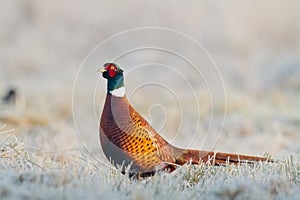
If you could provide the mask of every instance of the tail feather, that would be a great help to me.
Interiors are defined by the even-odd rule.
[[[207,163],[213,165],[221,165],[234,164],[236,165],[242,163],[249,163],[249,164],[261,161],[265,161],[274,162],[270,159],[265,157],[260,157],[244,155],[225,153],[213,152],[209,151],[191,150],[176,149],[175,154],[176,164],[181,165],[188,163],[193,164]]]

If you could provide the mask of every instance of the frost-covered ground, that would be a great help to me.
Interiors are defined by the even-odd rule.
[[[239,2],[235,1],[217,2],[193,1],[188,3],[183,1],[165,3],[159,2],[102,2],[94,0],[76,2],[68,0],[57,1],[3,0],[0,7],[0,96],[4,96],[9,88],[15,88],[17,92],[16,103],[0,102],[0,199],[174,199],[298,199],[300,194],[300,56],[300,17],[298,1],[263,1]],[[177,146],[254,155],[272,155],[279,163],[258,163],[254,166],[233,166],[223,167],[201,166],[185,166],[170,174],[161,174],[143,181],[132,181],[107,165],[98,142],[98,122],[105,95],[105,82],[96,72],[98,67],[125,52],[140,47],[152,47],[156,46],[178,53],[192,61],[204,76],[210,91],[205,86],[204,82],[180,56],[157,50],[144,50],[129,53],[117,60],[125,69],[128,95],[134,107],[169,141]],[[74,83],[79,67],[92,48],[107,38],[121,31],[146,26],[154,26],[174,29],[190,36],[202,44],[209,53],[217,65],[225,85],[225,94],[217,72],[208,58],[189,41],[176,34],[164,31],[143,30],[117,38],[99,48],[87,60]],[[190,83],[191,87],[186,86],[186,80]],[[135,67],[147,63],[147,66]]]
[[[300,193],[299,186],[300,182],[299,173],[300,168],[299,162],[292,159],[291,157],[278,163],[258,163],[253,166],[244,165],[240,166],[215,167],[202,165],[198,166],[184,166],[171,174],[162,173],[145,180],[131,180],[113,168],[100,168],[94,165],[93,161],[88,159],[85,155],[79,152],[73,154],[64,152],[64,157],[70,161],[64,162],[54,154],[46,155],[37,154],[24,148],[24,144],[13,137],[9,137],[5,142],[1,144],[1,170],[0,175],[1,179],[0,188],[1,199],[246,199],[298,199]]]

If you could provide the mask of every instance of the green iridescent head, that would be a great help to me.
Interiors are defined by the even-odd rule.
[[[124,80],[123,71],[120,67],[120,66],[115,63],[105,63],[103,67],[98,71],[102,73],[102,76],[108,80],[107,87],[107,92],[110,92],[114,90],[119,88],[124,87]]]

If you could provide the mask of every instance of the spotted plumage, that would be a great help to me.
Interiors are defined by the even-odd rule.
[[[124,172],[126,166],[131,165],[130,174],[139,174],[143,176],[153,175],[157,170],[166,170],[171,171],[175,170],[178,165],[182,165],[188,163],[194,164],[207,163],[219,165],[223,165],[227,163],[232,163],[234,164],[242,162],[265,161],[269,159],[260,157],[232,154],[211,152],[196,150],[188,150],[177,148],[170,144],[154,130],[148,122],[131,106],[126,97],[123,70],[117,64],[111,63],[106,63],[101,71],[104,78],[108,79],[106,99],[101,118],[100,127],[100,142],[105,155],[115,166],[121,166]]]

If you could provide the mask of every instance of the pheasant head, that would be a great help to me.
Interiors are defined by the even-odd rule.
[[[108,80],[107,87],[107,93],[113,94],[115,96],[123,97],[125,94],[124,79],[123,70],[117,64],[113,63],[105,63],[103,68],[102,68],[98,71],[101,72],[103,77]]]

